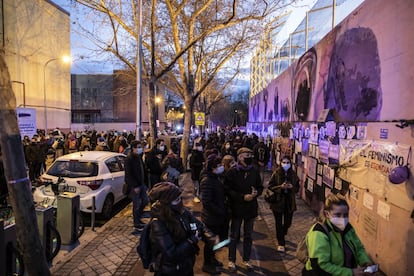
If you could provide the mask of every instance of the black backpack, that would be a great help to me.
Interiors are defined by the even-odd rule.
[[[143,230],[140,236],[140,240],[138,245],[137,248],[137,252],[142,262],[144,269],[146,269],[150,268],[151,264],[153,263],[154,257],[152,250],[151,245],[150,233],[152,220],[150,222],[145,225]]]

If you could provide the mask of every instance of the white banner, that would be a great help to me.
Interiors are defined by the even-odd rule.
[[[341,176],[350,181],[352,185],[362,189],[369,190],[369,192],[375,194],[381,198],[387,200],[388,202],[407,210],[411,211],[412,205],[410,201],[412,197],[410,190],[411,184],[407,183],[412,180],[412,176],[408,181],[398,185],[392,184],[388,179],[389,172],[394,168],[398,166],[403,166],[412,161],[407,159],[409,158],[409,152],[410,146],[401,144],[376,141],[368,141],[348,140],[346,141],[341,141],[341,165],[346,168],[346,173]]]

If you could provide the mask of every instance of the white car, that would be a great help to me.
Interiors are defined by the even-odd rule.
[[[113,209],[113,205],[125,197],[122,190],[125,179],[124,163],[126,156],[119,153],[104,151],[82,151],[65,155],[57,158],[51,166],[41,177],[41,186],[37,187],[33,194],[35,202],[40,202],[46,205],[56,205],[56,197],[52,187],[59,187],[54,190],[61,192],[68,192],[80,195],[80,210],[88,213],[92,213],[92,207],[93,197],[95,197],[95,212],[100,214],[105,218],[110,218]],[[63,182],[58,185],[51,185],[50,182],[55,184],[59,182]]]

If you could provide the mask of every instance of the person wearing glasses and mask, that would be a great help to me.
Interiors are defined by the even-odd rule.
[[[269,203],[275,219],[276,233],[276,237],[278,241],[278,245],[277,250],[280,252],[285,252],[285,237],[292,223],[293,214],[296,209],[296,204],[295,195],[299,190],[299,180],[295,171],[293,171],[291,164],[291,160],[289,156],[284,156],[281,160],[281,164],[272,175],[269,181],[268,189],[275,193],[274,200]]]
[[[326,198],[324,207],[319,218],[319,222],[314,224],[308,232],[306,237],[309,257],[302,272],[302,275],[319,275],[348,276],[373,275],[369,273],[377,272],[378,266],[368,267],[372,262],[364,248],[362,243],[348,219],[349,213],[349,206],[344,196],[331,194]]]
[[[225,176],[224,185],[230,208],[231,218],[230,232],[229,259],[228,268],[232,273],[236,271],[236,249],[240,236],[240,231],[242,223],[244,224],[243,233],[243,264],[244,268],[250,271],[253,267],[250,261],[252,242],[252,235],[255,218],[258,216],[258,206],[257,197],[262,194],[263,189],[259,172],[253,165],[253,151],[246,147],[242,147],[237,152],[238,163],[235,167],[230,169]]]

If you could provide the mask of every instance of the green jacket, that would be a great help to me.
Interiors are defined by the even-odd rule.
[[[371,262],[370,258],[368,256],[362,243],[358,237],[353,227],[349,223],[346,227],[342,236],[340,232],[336,232],[328,219],[325,224],[329,232],[329,238],[327,235],[322,226],[318,224],[313,225],[307,234],[307,243],[309,258],[305,265],[306,270],[313,270],[320,271],[320,269],[326,273],[326,275],[351,276],[353,275],[351,268],[344,267],[343,237],[353,254],[357,265],[363,266]]]

